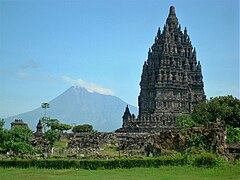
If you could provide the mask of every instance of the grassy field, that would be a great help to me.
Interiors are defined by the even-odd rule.
[[[166,179],[192,179],[196,180],[201,179],[211,179],[215,180],[224,179],[240,179],[240,164],[236,165],[227,165],[222,167],[209,169],[205,168],[197,168],[185,166],[181,167],[175,167],[167,166],[159,168],[144,168],[124,169],[102,170],[93,170],[71,169],[60,170],[46,169],[41,169],[31,168],[27,169],[9,168],[6,169],[0,168],[0,180],[5,180],[25,179],[23,180],[32,179],[59,179],[57,180],[66,179],[71,179],[102,180],[110,179],[112,180],[116,179],[129,180],[138,180],[145,179],[143,180]]]

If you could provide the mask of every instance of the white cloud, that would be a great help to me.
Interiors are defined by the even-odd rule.
[[[98,85],[94,83],[90,83],[83,81],[85,80],[79,79],[73,79],[67,76],[62,76],[62,79],[66,82],[71,84],[75,86],[79,86],[84,88],[88,90],[90,92],[95,92],[106,95],[115,95],[115,93],[110,89],[105,88]]]

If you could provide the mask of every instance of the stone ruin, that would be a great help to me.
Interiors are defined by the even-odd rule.
[[[28,127],[27,123],[23,122],[23,120],[21,119],[15,119],[14,122],[11,123],[11,129],[12,129],[18,126],[22,126],[28,128]]]
[[[43,125],[41,120],[40,119],[36,127],[37,130],[36,133],[42,133],[43,131]]]
[[[187,149],[190,145],[189,138],[197,136],[201,136],[206,149],[208,149],[216,153],[221,156],[226,156],[227,152],[226,137],[226,130],[224,122],[220,121],[216,121],[205,126],[196,127],[184,130],[178,131],[174,131],[170,130],[166,131],[162,131],[157,133],[82,133],[72,134],[68,137],[69,139],[68,148],[69,152],[78,154],[88,151],[89,154],[94,153],[98,153],[105,145],[113,143],[117,143],[120,149],[120,151],[133,152],[137,150],[138,151],[137,155],[135,152],[134,156],[139,156],[150,155],[157,156],[166,154],[166,152],[181,152]]]

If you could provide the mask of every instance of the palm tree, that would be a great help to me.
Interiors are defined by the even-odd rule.
[[[49,108],[50,108],[50,107],[49,103],[42,103],[41,106],[44,110],[44,117],[41,119],[43,119],[42,123],[43,121],[44,132],[46,132],[46,118],[47,120],[46,113],[46,109]]]
[[[44,117],[46,117],[46,109],[49,108],[50,108],[50,107],[49,103],[42,103],[41,107],[44,109]]]

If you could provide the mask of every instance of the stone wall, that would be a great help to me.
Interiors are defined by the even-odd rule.
[[[69,152],[74,153],[82,153],[83,151],[87,151],[92,153],[96,153],[100,151],[105,145],[113,144],[119,147],[123,151],[130,151],[137,150],[141,152],[140,154],[144,154],[147,151],[151,151],[151,153],[157,152],[160,155],[167,150],[168,151],[176,151],[180,152],[184,150],[190,146],[192,140],[201,141],[205,144],[206,148],[220,155],[225,156],[227,152],[226,137],[226,131],[225,124],[221,121],[217,121],[217,122],[209,124],[205,126],[196,127],[180,131],[164,131],[157,133],[152,134],[148,133],[86,133],[68,134],[69,141],[68,146]]]
[[[153,135],[154,141],[154,146],[158,148],[159,150],[164,149],[180,151],[184,150],[189,147],[191,146],[191,141],[196,141],[196,145],[198,143],[204,142],[205,148],[212,151],[217,153],[217,154],[225,156],[227,152],[226,137],[226,130],[224,122],[220,121],[216,121],[205,126],[191,128],[186,130],[174,132],[175,131],[169,131],[161,132],[158,134]]]

